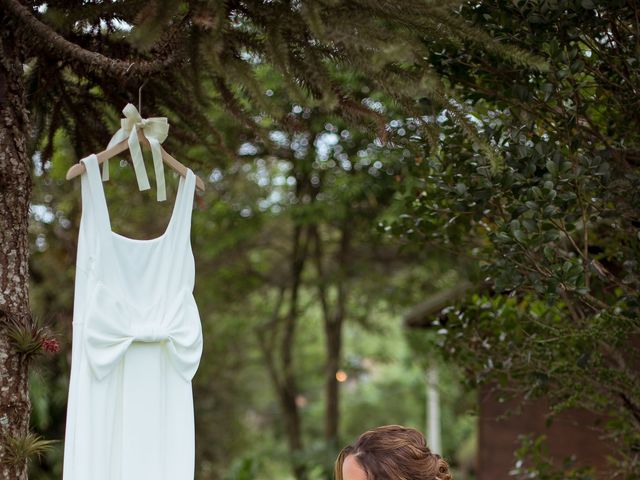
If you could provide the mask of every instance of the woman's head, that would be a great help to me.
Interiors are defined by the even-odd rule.
[[[389,425],[376,428],[363,433],[354,443],[345,447],[338,456],[335,467],[335,480],[452,480],[448,465],[440,456],[430,451],[426,444],[424,436],[417,430],[396,425]]]

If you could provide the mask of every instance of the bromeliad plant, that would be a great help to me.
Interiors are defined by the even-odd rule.
[[[51,449],[56,442],[55,440],[46,440],[38,435],[27,431],[26,435],[19,437],[8,436],[3,439],[4,447],[7,453],[5,455],[5,462],[17,466],[28,462],[30,458],[40,457]]]
[[[13,345],[15,352],[24,358],[29,359],[40,353],[57,353],[60,348],[58,341],[51,333],[49,328],[39,319],[29,315],[28,320],[21,319],[19,322],[14,316],[6,315],[5,320],[7,335]]]

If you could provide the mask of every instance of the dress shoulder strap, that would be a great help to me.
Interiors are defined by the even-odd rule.
[[[190,237],[192,211],[195,191],[195,174],[191,169],[187,169],[186,177],[182,179],[183,183],[178,196],[176,199],[174,225],[177,235],[182,236]]]
[[[89,217],[101,228],[111,230],[109,215],[99,169],[98,160],[96,154],[92,154],[80,160],[85,165],[86,171],[81,177],[82,203],[82,214],[85,218]]]

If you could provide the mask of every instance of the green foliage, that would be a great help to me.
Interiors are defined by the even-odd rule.
[[[575,465],[575,458],[570,457],[564,460],[560,466],[550,458],[545,442],[547,437],[542,436],[535,438],[528,436],[520,438],[521,447],[516,452],[517,461],[515,467],[509,475],[517,479],[529,479],[533,478],[543,480],[592,480],[597,478],[593,469],[586,467],[580,467]]]
[[[248,458],[244,457],[237,460],[232,463],[224,480],[250,480],[258,477],[263,470],[263,468],[260,463],[255,457]]]
[[[405,213],[385,228],[413,243],[445,244],[470,256],[482,269],[483,283],[489,284],[491,295],[475,295],[441,315],[439,342],[446,356],[466,369],[473,383],[498,383],[502,390],[551,398],[553,410],[579,406],[610,417],[604,432],[617,446],[617,469],[629,479],[638,476],[637,447],[640,441],[640,399],[635,342],[640,329],[640,234],[640,197],[638,108],[632,101],[640,73],[636,45],[639,33],[634,8],[625,2],[588,2],[562,0],[539,2],[482,1],[461,12],[463,16],[548,62],[547,71],[518,71],[485,52],[462,47],[444,50],[430,59],[472,112],[471,120],[487,143],[499,151],[503,159],[501,169],[492,168],[493,162],[462,128],[443,113],[436,119],[443,130],[436,150],[422,144],[423,153],[410,168],[415,180],[405,194]]]
[[[576,328],[576,322],[562,303],[551,304],[528,297],[521,299],[498,295],[492,297],[475,295],[459,308],[450,309],[444,319],[439,342],[448,354],[475,372],[472,382],[498,381],[502,387],[520,384],[526,396],[550,396],[556,401],[555,408],[589,405],[592,410],[605,410],[623,394],[635,399],[638,394],[634,369],[609,361],[613,352],[625,350],[628,346],[628,330],[633,327],[616,316],[605,314],[598,315]],[[624,359],[632,365],[638,355],[630,350]],[[462,349],[461,337],[469,344]]]

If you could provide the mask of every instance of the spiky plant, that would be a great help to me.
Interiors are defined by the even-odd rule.
[[[40,436],[32,432],[28,432],[22,436],[5,436],[3,443],[5,447],[5,462],[17,466],[26,463],[31,459],[35,457],[40,457],[50,450],[57,441],[55,440],[46,440]]]
[[[28,359],[41,352],[45,343],[49,338],[49,334],[48,329],[39,318],[30,315],[25,319],[20,320],[8,314],[5,318],[6,332],[13,346],[16,353]]]

